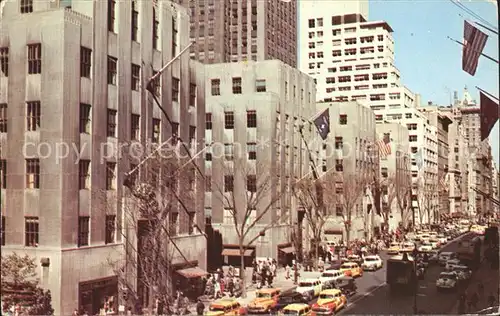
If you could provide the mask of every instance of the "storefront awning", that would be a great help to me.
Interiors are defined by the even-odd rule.
[[[343,234],[342,230],[338,229],[326,229],[324,232],[324,234],[331,235],[343,235]]]
[[[295,252],[295,248],[296,247],[293,246],[289,247],[281,248],[280,251],[281,251],[288,254],[290,253],[294,253]]]
[[[204,276],[208,274],[207,272],[198,267],[192,267],[188,268],[182,269],[175,271],[184,277],[187,278],[195,278]]]
[[[240,250],[238,249],[233,249],[225,248],[224,250],[223,248],[222,255],[225,256],[240,256]],[[251,256],[253,252],[253,249],[246,249],[244,252],[244,256]]]

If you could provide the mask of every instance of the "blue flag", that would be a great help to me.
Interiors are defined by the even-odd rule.
[[[322,139],[325,140],[327,137],[330,131],[330,123],[329,110],[328,108],[320,114],[314,121],[314,123]]]

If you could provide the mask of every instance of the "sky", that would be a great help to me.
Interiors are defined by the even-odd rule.
[[[412,92],[421,94],[422,102],[432,101],[436,104],[449,106],[453,91],[458,91],[460,99],[466,86],[474,99],[479,100],[479,93],[475,86],[479,87],[498,97],[499,93],[499,68],[497,64],[485,58],[480,58],[478,69],[474,77],[462,71],[461,66],[462,47],[458,44],[449,40],[447,36],[462,42],[464,18],[468,20],[477,21],[468,13],[454,5],[451,0],[370,0],[369,15],[368,20],[386,20],[394,30],[395,52],[395,63],[401,74],[401,80]],[[461,0],[460,2],[490,23],[494,26],[498,26],[497,5],[488,0]],[[498,61],[498,35],[483,29],[489,36],[484,53]],[[490,142],[493,156],[498,166],[500,162],[499,140],[500,136],[499,125],[498,121],[490,136]]]

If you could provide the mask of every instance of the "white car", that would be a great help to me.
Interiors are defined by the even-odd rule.
[[[433,250],[433,248],[432,244],[428,243],[429,242],[425,242],[423,243],[418,247],[418,251],[421,252],[428,252]]]
[[[361,266],[363,270],[370,271],[375,271],[383,267],[383,262],[381,258],[377,255],[368,255],[370,256],[365,256],[364,260]]]
[[[442,245],[446,244],[448,242],[448,238],[443,234],[440,234],[436,237]]]
[[[448,261],[447,259],[445,266],[445,270],[450,271],[454,269],[452,268],[456,266],[460,266],[462,265],[460,261],[461,260],[455,259],[449,259]]]
[[[302,294],[304,298],[308,299],[312,299],[315,297],[319,295],[319,294],[322,290],[322,285],[320,280],[318,279],[302,279],[304,280],[299,280],[298,285],[298,286],[295,291]]]
[[[329,270],[324,272],[323,272],[319,278],[323,288],[330,284],[335,284],[335,281],[339,279],[340,278],[344,277],[345,274],[342,271],[338,270]]]
[[[436,286],[438,289],[454,289],[456,288],[458,283],[457,274],[454,272],[442,272],[439,277],[439,278],[436,282]]]
[[[462,265],[457,265],[452,267],[452,272],[454,272],[457,274],[457,278],[460,280],[468,280],[470,279],[472,275],[472,271],[469,268],[469,267]]]
[[[438,256],[438,260],[441,265],[445,265],[448,260],[455,259],[456,256],[455,253],[451,252],[440,252]]]

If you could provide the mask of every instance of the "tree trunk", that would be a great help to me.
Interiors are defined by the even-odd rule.
[[[318,269],[319,251],[319,245],[320,239],[318,235],[320,235],[320,231],[319,228],[316,228],[315,237],[314,236],[315,242],[315,262],[314,267],[317,272]]]
[[[346,239],[345,246],[348,246],[348,244],[350,240],[350,224],[345,224],[346,235]]]
[[[246,298],[246,288],[245,269],[245,258],[244,254],[245,250],[243,248],[243,243],[240,239],[240,262],[241,268],[240,266],[240,271],[241,285],[242,283],[241,290],[241,296],[242,298]]]

